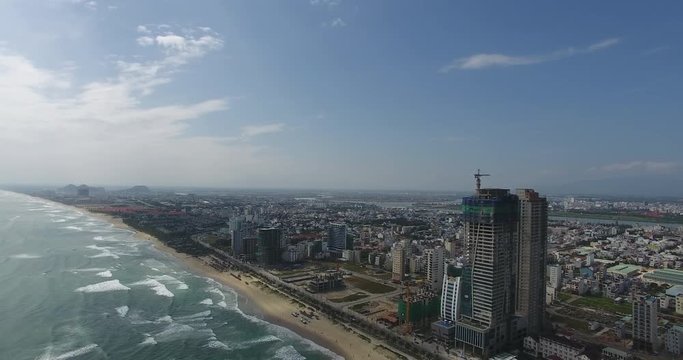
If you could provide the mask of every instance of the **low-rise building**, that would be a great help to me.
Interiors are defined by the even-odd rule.
[[[563,337],[557,336],[550,337],[548,336],[543,336],[536,338],[530,336],[526,336],[523,341],[524,350],[528,354],[535,357],[541,357],[545,359],[556,357],[563,360],[577,360],[585,350],[585,346],[579,343]]]
[[[602,360],[629,360],[633,358],[633,356],[627,352],[617,349],[610,347],[606,347],[602,349]]]

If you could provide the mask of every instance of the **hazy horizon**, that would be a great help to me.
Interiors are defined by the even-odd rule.
[[[679,22],[683,3],[663,1],[655,8],[639,2],[600,2],[542,3],[526,1],[490,4],[448,1],[434,2],[333,0],[270,1],[136,2],[68,0],[9,0],[0,5],[0,184],[137,184],[176,187],[464,192],[474,188],[472,175],[478,168],[493,175],[484,179],[484,186],[508,188],[632,190],[637,195],[677,186],[683,179],[683,156],[681,108],[683,50],[680,45],[683,23]]]

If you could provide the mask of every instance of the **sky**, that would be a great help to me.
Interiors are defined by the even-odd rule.
[[[501,1],[221,0],[215,1],[1,0],[0,5],[0,183],[199,186],[235,188],[273,188],[463,190],[474,188],[473,173],[478,169],[491,174],[484,185],[511,187],[545,186],[576,181],[637,176],[683,178],[683,2],[662,0],[655,6],[643,1]]]

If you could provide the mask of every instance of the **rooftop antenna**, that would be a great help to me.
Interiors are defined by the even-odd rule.
[[[481,177],[488,176],[492,176],[489,174],[482,174],[480,171],[480,169],[477,169],[477,171],[474,175],[476,182],[476,193],[478,194],[480,193],[481,185]]]

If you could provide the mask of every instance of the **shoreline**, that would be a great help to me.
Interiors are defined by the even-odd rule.
[[[370,342],[361,338],[355,333],[345,329],[342,325],[332,321],[323,313],[317,313],[320,319],[309,319],[309,323],[305,324],[300,321],[301,315],[295,317],[290,314],[308,308],[291,298],[276,291],[245,273],[235,270],[224,272],[214,269],[202,258],[179,252],[165,244],[155,237],[126,225],[121,218],[103,213],[93,212],[86,208],[57,203],[85,213],[90,216],[111,224],[115,227],[123,230],[132,231],[137,239],[149,242],[155,249],[172,258],[192,272],[212,279],[236,292],[239,307],[245,314],[250,315],[274,325],[286,328],[307,340],[345,359],[357,359],[394,358],[377,346],[384,344],[377,339],[371,338]],[[240,274],[241,279],[232,276]]]

